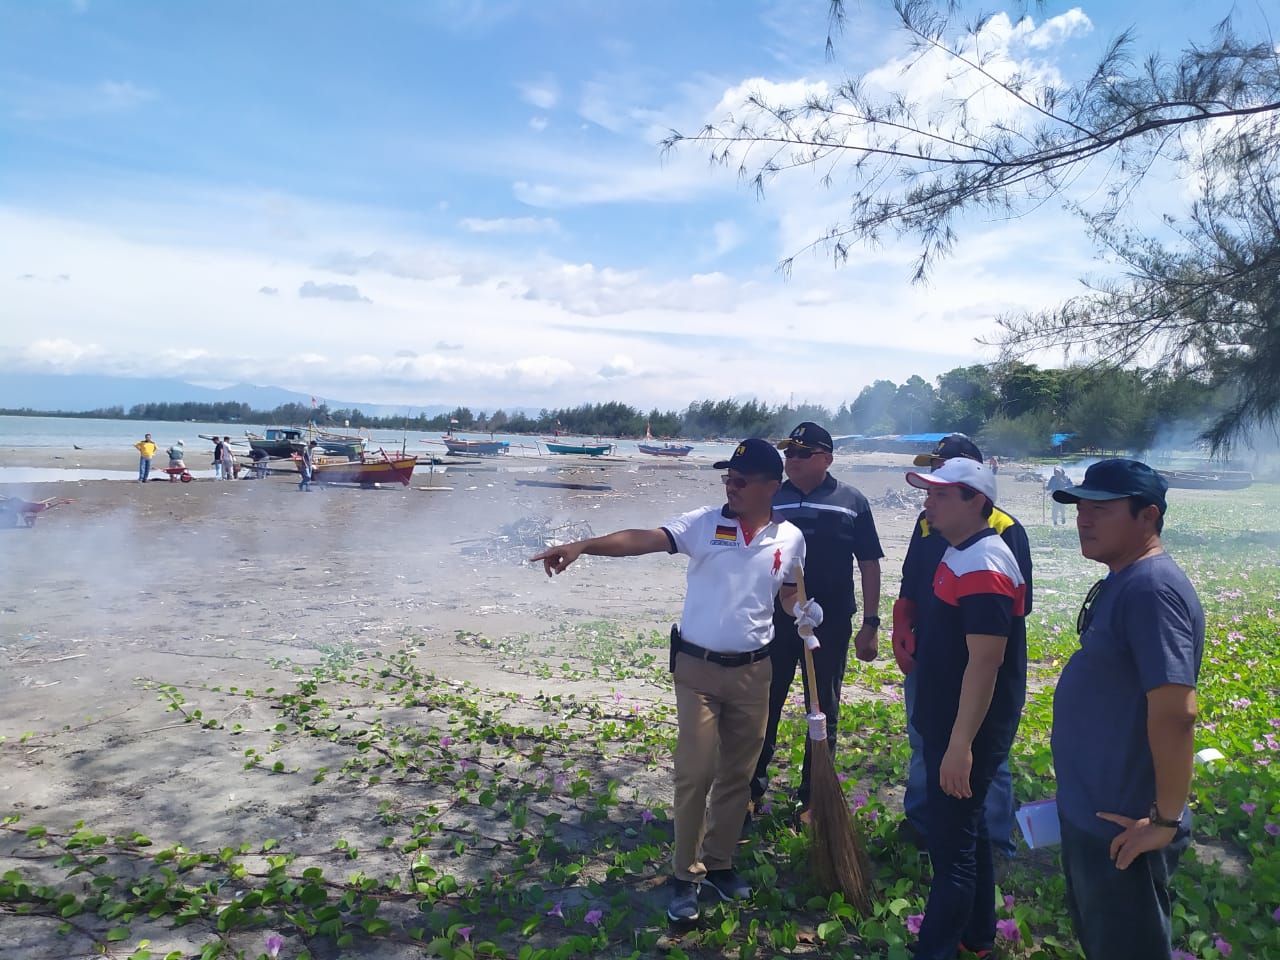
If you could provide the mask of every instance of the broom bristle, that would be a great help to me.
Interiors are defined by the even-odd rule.
[[[811,818],[812,865],[819,888],[827,893],[840,892],[846,901],[865,917],[872,915],[870,865],[863,844],[833,765],[826,739],[808,741],[811,757],[811,791],[810,804]]]

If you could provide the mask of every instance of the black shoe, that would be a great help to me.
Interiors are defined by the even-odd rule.
[[[700,913],[698,901],[701,886],[697,883],[672,878],[669,884],[672,891],[672,895],[667,907],[667,915],[669,920],[674,923],[690,923],[698,920]]]
[[[752,893],[751,887],[731,868],[708,871],[705,877],[706,884],[716,891],[722,901],[726,902],[749,899]]]

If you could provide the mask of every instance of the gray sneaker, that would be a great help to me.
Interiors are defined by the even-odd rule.
[[[705,882],[716,891],[722,901],[746,900],[750,898],[752,893],[751,887],[731,868],[708,871],[705,877]]]
[[[700,915],[698,900],[700,887],[698,883],[673,878],[670,882],[672,893],[667,909],[667,916],[670,921],[676,923],[689,923],[697,920]]]

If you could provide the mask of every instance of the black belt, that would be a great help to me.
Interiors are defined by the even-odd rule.
[[[754,651],[739,653],[726,653],[710,650],[692,643],[682,638],[675,642],[677,652],[689,655],[698,659],[726,667],[736,667],[751,664],[763,659],[769,655],[769,646],[761,648]]]

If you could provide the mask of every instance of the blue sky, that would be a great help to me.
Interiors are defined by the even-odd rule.
[[[789,280],[776,267],[841,215],[845,198],[804,171],[776,181],[763,200],[692,146],[664,158],[657,144],[670,128],[691,132],[737,108],[750,88],[784,95],[872,70],[892,85],[905,49],[882,3],[855,3],[834,64],[824,58],[826,0],[719,3],[656,0],[200,3],[0,0],[0,369],[177,376],[203,383],[268,382],[323,396],[404,405],[545,406],[611,399],[664,408],[727,395],[840,403],[877,377],[927,376],[993,356],[974,339],[993,332],[996,314],[1055,303],[1097,266],[1080,226],[1056,208],[1006,223],[967,222],[962,246],[924,288],[910,286],[910,243],[859,251],[839,269],[823,253],[802,256]],[[1014,61],[1070,78],[1087,68],[1108,39],[1125,26],[1171,52],[1230,8],[1174,0],[1121,5],[1031,5],[1039,43],[1006,29],[992,34],[993,50]]]

